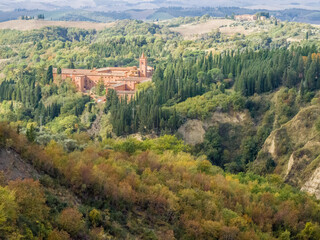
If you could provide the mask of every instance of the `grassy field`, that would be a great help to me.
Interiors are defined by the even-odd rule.
[[[72,27],[76,28],[89,29],[103,30],[104,29],[110,27],[114,25],[114,23],[101,23],[89,22],[61,21],[53,21],[33,20],[11,20],[13,21],[1,22],[0,25],[0,29],[9,29],[26,31],[35,29],[39,29],[48,26]]]
[[[191,39],[198,35],[206,34],[219,29],[220,32],[227,35],[233,35],[237,33],[244,34],[246,35],[257,31],[258,29],[254,28],[246,29],[244,26],[235,24],[237,22],[233,20],[227,19],[214,19],[206,22],[194,24],[187,24],[179,26],[180,27],[171,28],[171,30],[179,33],[187,39]]]

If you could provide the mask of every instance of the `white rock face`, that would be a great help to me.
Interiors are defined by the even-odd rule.
[[[276,150],[275,139],[273,138],[271,142],[271,145],[269,149],[269,152],[272,156],[274,159],[276,156]]]
[[[320,167],[318,167],[313,174],[309,180],[305,183],[301,189],[301,191],[304,191],[316,196],[317,199],[320,199]]]
[[[181,134],[184,140],[188,144],[195,145],[203,142],[205,134],[207,129],[213,126],[216,126],[220,124],[229,123],[234,124],[245,125],[250,118],[248,112],[240,112],[226,113],[215,111],[209,119],[203,121],[199,120],[189,120],[178,129],[178,133]]]
[[[289,174],[293,166],[294,162],[294,156],[293,155],[295,154],[291,154],[290,158],[288,162],[288,167],[285,177],[286,179]]]
[[[183,137],[183,138],[187,144],[195,145],[203,142],[204,140],[205,131],[203,127],[203,122],[199,120],[188,120],[185,124],[180,127],[178,131]]]

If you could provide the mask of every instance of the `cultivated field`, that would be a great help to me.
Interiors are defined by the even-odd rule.
[[[0,29],[9,29],[25,31],[36,29],[39,29],[48,26],[54,26],[67,27],[69,28],[74,27],[74,28],[91,29],[102,30],[106,28],[110,27],[114,25],[114,23],[103,23],[87,22],[77,21],[79,22],[71,21],[55,21],[33,20],[11,20],[13,21],[1,22],[0,23]]]
[[[234,26],[232,25],[238,22],[228,19],[214,19],[203,23],[191,24],[182,25],[178,27],[172,28],[170,30],[178,32],[187,39],[192,39],[196,37],[198,35],[209,33],[218,29],[222,33],[228,35],[233,35],[237,33],[243,34],[247,35],[258,30],[254,28],[245,29],[245,27],[240,25]]]

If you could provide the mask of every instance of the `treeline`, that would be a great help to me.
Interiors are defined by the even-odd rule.
[[[53,82],[52,67],[51,65],[47,70],[34,69],[29,71],[22,71],[15,75],[16,79],[3,81],[0,85],[0,102],[7,101],[11,101],[10,112],[15,113],[15,118],[11,121],[18,121],[16,120],[27,121],[31,120],[40,124],[45,124],[62,114],[80,116],[84,110],[86,103],[90,102],[90,96],[76,97],[72,98],[62,103],[63,102],[57,100],[51,101],[47,104],[44,104],[48,98],[60,95],[61,99],[68,91],[74,94],[66,82],[62,83],[59,87]],[[21,106],[14,108],[14,103],[21,103]]]
[[[122,36],[103,38],[90,45],[89,50],[96,56],[95,62],[97,62],[96,67],[113,66],[136,66],[139,64],[138,59],[141,56],[142,52],[149,56],[148,61],[151,66],[158,62],[161,59],[169,56],[175,48],[179,45],[178,41],[173,40],[169,41],[161,37],[143,35],[139,36],[132,35],[124,37]],[[101,64],[98,63],[104,58],[108,58],[108,60]]]
[[[295,87],[300,84],[302,96],[306,91],[313,91],[320,88],[320,81],[318,81],[320,71],[320,65],[319,56],[315,47],[309,47],[303,48],[299,47],[299,48],[289,50],[285,49],[275,50],[262,50],[258,52],[247,52],[241,55],[227,56],[231,66],[234,66],[232,70],[237,77],[236,80],[236,89],[246,96],[250,96],[256,93],[261,93],[270,91],[282,86],[286,86],[290,88]]]
[[[122,36],[150,36],[156,34],[163,34],[168,36],[176,36],[177,34],[172,32],[167,28],[154,23],[139,21],[141,20],[124,20],[122,21],[118,21],[115,26],[108,28],[107,28],[101,32],[101,37]]]
[[[99,56],[108,58],[111,57],[117,58],[116,57],[128,55],[129,51],[134,55],[132,56],[137,58],[141,56],[141,52],[144,52],[151,56],[158,56],[162,54],[168,55],[168,53],[163,52],[166,42],[160,38],[153,37],[139,36],[133,36],[131,37],[116,37],[108,38],[108,41],[103,42],[90,45],[90,49],[93,53],[97,53]]]
[[[193,8],[173,7],[168,7],[166,8],[162,7],[157,10],[154,14],[148,17],[150,19],[154,19],[154,15],[164,14],[168,14],[172,16],[173,17],[187,17],[194,16],[192,17],[208,15],[215,17],[222,17],[222,18],[229,15],[230,16],[233,14],[239,15],[246,14],[255,14],[257,10],[253,10],[235,7],[220,7],[216,8],[208,7]]]
[[[281,86],[285,86],[289,88],[299,87],[301,96],[320,88],[320,81],[318,81],[320,73],[320,62],[316,47],[301,47],[289,50],[287,49],[250,51],[248,50],[242,53],[238,51],[228,51],[218,55],[214,55],[211,53],[207,56],[200,56],[195,58],[179,59],[180,60],[169,58],[166,63],[157,65],[153,78],[154,86],[141,91],[136,95],[135,99],[129,102],[125,99],[121,100],[110,100],[114,94],[112,91],[108,94],[106,112],[111,111],[114,131],[117,135],[130,134],[138,131],[143,132],[154,132],[159,133],[163,131],[174,133],[183,121],[173,108],[164,110],[162,106],[172,106],[187,99],[204,93],[213,89],[217,89],[222,93],[235,82],[235,89],[245,96],[250,96],[256,93],[262,93],[271,91]]]
[[[162,105],[166,104],[170,106],[180,101],[184,101],[188,98],[203,94],[210,84],[210,80],[196,77],[201,70],[207,71],[208,67],[203,58],[195,59],[177,60],[169,59],[166,65],[158,66],[155,71],[153,76],[153,80],[155,87],[145,89],[138,93],[135,99],[131,101],[125,99],[119,100],[114,91],[110,90],[107,95],[106,112],[111,111],[112,121],[114,132],[118,135],[128,134],[139,131],[145,132],[166,130],[168,132],[174,132],[181,123],[181,121],[175,111],[163,110]],[[210,64],[213,61],[211,57]]]
[[[12,80],[2,82],[0,86],[0,101],[7,100],[13,100],[18,101],[22,103],[27,107],[33,108],[37,108],[41,98],[41,87],[37,84],[36,86],[36,82],[34,77],[32,74],[26,73],[21,80],[22,81],[16,82]]]
[[[30,42],[39,42],[44,39],[51,41],[59,40],[64,42],[69,41],[82,41],[88,39],[89,42],[97,34],[96,30],[88,30],[73,28],[68,28],[58,27],[52,26],[54,27],[43,27],[45,28],[29,31],[5,30],[0,30],[0,43],[3,45],[14,44],[18,44]]]

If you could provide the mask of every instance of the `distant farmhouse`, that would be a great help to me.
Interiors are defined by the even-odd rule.
[[[238,15],[234,16],[234,19],[238,21],[254,21],[258,19],[256,15],[244,14],[246,15]]]
[[[253,21],[260,20],[264,21],[268,19],[266,18],[269,18],[269,13],[258,13],[253,15],[249,14],[239,15],[234,16],[234,19],[238,21]]]
[[[25,16],[23,15],[18,18],[18,20],[33,20],[35,19],[40,20],[44,20],[45,18],[44,14],[38,14],[36,18],[33,16]]]
[[[152,67],[148,66],[147,58],[143,53],[140,59],[140,65],[138,69],[136,66],[132,67],[109,67],[97,69],[88,70],[84,69],[61,69],[61,74],[58,74],[57,68],[53,68],[53,76],[55,81],[60,75],[62,80],[69,78],[74,82],[77,87],[78,91],[86,93],[102,81],[107,89],[114,89],[117,93],[119,97],[127,96],[129,100],[133,97],[137,89],[137,85],[144,82],[150,81],[154,70]]]

